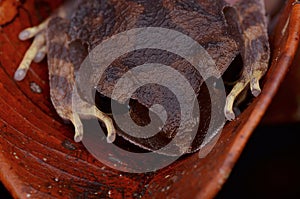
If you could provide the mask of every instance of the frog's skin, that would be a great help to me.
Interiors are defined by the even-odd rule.
[[[75,81],[74,72],[77,71],[86,55],[98,44],[105,39],[115,34],[138,27],[161,27],[173,29],[185,33],[201,44],[215,61],[218,70],[223,74],[236,56],[241,53],[244,66],[240,80],[236,83],[226,100],[225,115],[228,120],[236,119],[233,110],[233,104],[237,97],[249,84],[253,95],[258,96],[261,92],[259,81],[268,69],[269,53],[270,55],[264,4],[263,0],[141,0],[78,0],[65,4],[47,20],[38,26],[26,29],[19,34],[20,39],[24,40],[35,37],[32,44],[15,74],[15,79],[20,81],[24,78],[32,61],[40,61],[47,53],[52,102],[59,115],[63,118],[71,121],[75,127],[75,141],[81,141],[83,134],[81,119],[95,116],[104,122],[108,130],[107,141],[114,142],[116,132],[112,120],[93,105],[81,100],[81,111],[73,114],[71,103],[73,86]],[[97,87],[98,91],[110,98],[111,88],[104,82]],[[181,68],[180,61],[171,61],[166,58],[158,58],[169,62],[176,68]],[[192,86],[199,87],[200,83]],[[133,61],[139,58],[133,57]],[[186,67],[183,62],[182,67]]]

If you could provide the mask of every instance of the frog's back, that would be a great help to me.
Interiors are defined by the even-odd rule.
[[[238,53],[238,48],[235,41],[228,33],[224,16],[222,10],[225,4],[223,0],[157,0],[103,0],[99,1],[95,0],[82,0],[73,16],[71,20],[70,29],[69,33],[72,40],[80,39],[84,43],[88,45],[89,51],[107,38],[118,33],[135,28],[146,27],[161,27],[179,31],[189,36],[200,43],[208,52],[215,61],[217,66],[220,71],[224,72]]]

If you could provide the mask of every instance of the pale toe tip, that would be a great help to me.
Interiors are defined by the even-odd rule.
[[[45,57],[47,55],[43,52],[38,52],[34,59],[35,64],[36,63],[40,63]]]
[[[227,120],[231,121],[235,119],[235,113],[232,111],[227,110],[226,112],[225,110],[225,116]]]
[[[74,137],[74,141],[77,142],[77,143],[82,141],[83,137],[82,135],[75,135]]]
[[[116,133],[113,133],[108,136],[107,137],[107,143],[113,143],[115,141],[116,137]]]
[[[15,72],[14,77],[14,79],[17,81],[21,81],[25,78],[27,71],[23,69],[19,69]]]
[[[20,32],[19,36],[18,36],[20,40],[24,40],[22,41],[29,39],[30,37],[30,32],[27,30],[22,30],[24,31]]]
[[[254,97],[258,97],[260,95],[261,91],[262,90],[255,88],[257,89],[252,89],[252,93]]]

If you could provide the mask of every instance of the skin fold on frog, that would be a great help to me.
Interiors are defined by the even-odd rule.
[[[138,27],[161,27],[168,28],[183,32],[201,44],[214,60],[222,75],[237,56],[241,55],[243,62],[243,70],[240,78],[235,84],[226,99],[224,111],[227,120],[235,120],[233,105],[240,93],[250,85],[251,92],[256,98],[261,92],[259,82],[267,70],[270,56],[270,50],[268,41],[266,16],[264,0],[157,0],[153,1],[141,0],[79,0],[65,2],[61,7],[46,20],[38,26],[28,28],[19,33],[19,39],[24,40],[34,38],[32,44],[26,53],[14,76],[15,80],[20,81],[24,79],[32,61],[39,62],[47,55],[48,64],[51,100],[57,112],[63,119],[70,120],[75,127],[75,141],[80,142],[83,136],[83,129],[81,119],[96,117],[104,123],[108,131],[107,141],[111,143],[116,139],[116,130],[110,117],[88,102],[80,100],[80,111],[73,113],[72,108],[72,92],[75,81],[75,73],[86,56],[97,44],[115,34]],[[96,88],[103,93],[107,93],[103,85]],[[172,59],[171,63],[181,64]],[[132,58],[134,62],[138,58]]]

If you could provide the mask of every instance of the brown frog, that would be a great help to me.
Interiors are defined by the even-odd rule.
[[[104,40],[118,33],[135,28],[144,27],[162,27],[176,30],[189,36],[201,44],[214,60],[218,69],[222,75],[237,56],[241,55],[243,62],[243,68],[242,75],[226,98],[225,115],[228,120],[236,119],[233,110],[233,104],[240,93],[249,85],[253,95],[258,96],[261,92],[259,81],[265,73],[268,67],[270,53],[268,39],[264,4],[263,0],[152,0],[79,0],[74,2],[69,0],[47,20],[38,26],[26,29],[20,33],[19,38],[25,40],[35,37],[33,42],[15,74],[15,79],[21,81],[26,75],[32,61],[41,61],[47,53],[50,84],[51,99],[56,110],[61,117],[71,121],[75,127],[75,141],[82,141],[83,131],[81,119],[85,118],[96,117],[104,123],[108,131],[107,142],[114,142],[116,135],[116,129],[111,118],[87,101],[80,100],[81,111],[73,113],[71,105],[72,93],[75,82],[75,74],[83,60],[92,49]],[[130,54],[113,63],[112,66],[121,68],[127,71],[135,65],[134,63],[142,64],[147,62],[147,58],[155,57],[155,61],[167,63],[177,69],[189,67],[184,61],[173,55],[156,53],[152,50],[146,50],[136,55]],[[108,78],[95,85],[98,91],[109,98],[112,91]],[[198,92],[203,81],[199,75],[191,76],[191,71],[181,70],[183,74],[193,82],[192,86]],[[144,94],[136,94],[133,98],[143,105],[149,107],[144,90]],[[107,74],[114,83],[122,74],[113,70],[107,70]],[[133,142],[147,149],[155,148],[152,143],[134,140]],[[196,147],[186,152],[191,152],[197,149]],[[165,130],[166,137],[171,137]],[[130,140],[130,137],[120,133]]]

